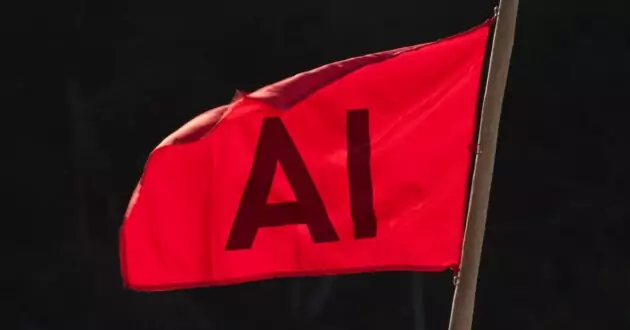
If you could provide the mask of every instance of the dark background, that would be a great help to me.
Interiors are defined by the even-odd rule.
[[[330,62],[365,53],[430,41],[470,28],[491,16],[496,1],[414,0],[361,1],[336,0],[200,1],[24,1],[3,6],[3,132],[10,134],[3,142],[4,191],[9,209],[3,217],[6,227],[4,243],[8,245],[1,272],[12,321],[7,329],[409,329],[446,329],[452,291],[451,274],[412,275],[403,272],[338,277],[320,312],[310,310],[321,279],[265,281],[238,286],[146,294],[124,290],[119,274],[117,236],[126,204],[148,154],[163,137],[203,110],[228,102],[237,88],[247,92],[285,77]],[[630,329],[630,243],[625,241],[630,229],[629,153],[630,1],[599,1],[521,0],[516,39],[502,120],[496,169],[475,316],[476,329]],[[412,297],[418,298],[422,308],[413,309]]]

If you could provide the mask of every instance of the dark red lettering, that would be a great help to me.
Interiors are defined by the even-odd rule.
[[[328,216],[322,200],[294,143],[280,118],[264,118],[252,167],[228,240],[226,250],[250,249],[258,230],[265,227],[281,226],[295,224],[306,224],[314,242],[318,243],[338,241],[338,236]],[[266,203],[276,170],[277,163],[282,167],[296,198],[296,202],[272,203]]]
[[[314,242],[333,242],[339,240],[319,194],[299,152],[280,118],[264,118],[251,172],[226,245],[227,250],[249,249],[253,244],[259,228],[299,224],[306,224]],[[348,155],[347,162],[349,182],[351,215],[354,226],[354,239],[360,239],[377,237],[377,223],[373,202],[373,188],[371,176],[371,152],[368,109],[347,111],[347,141]],[[278,164],[282,167],[296,198],[296,202],[266,203]]]
[[[349,181],[351,214],[354,225],[354,237],[357,239],[376,237],[377,231],[377,224],[373,201],[373,188],[371,176],[371,151],[369,125],[369,113],[367,109],[361,109],[359,110],[352,110],[347,112],[347,132],[348,154],[347,164]]]

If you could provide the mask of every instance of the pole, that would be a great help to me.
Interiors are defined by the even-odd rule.
[[[500,0],[489,64],[488,73],[481,114],[478,139],[478,152],[476,156],[470,193],[469,206],[462,250],[462,255],[459,272],[456,278],[456,284],[451,313],[449,330],[470,330],[472,326],[476,289],[491,185],[502,102],[507,79],[510,59],[514,37],[517,12],[518,0]]]
[[[309,322],[321,314],[327,302],[332,294],[334,285],[338,278],[337,276],[326,276],[318,279],[319,283],[318,287],[315,289],[310,298],[307,306],[305,309],[305,316]]]
[[[290,296],[292,316],[298,325],[301,318],[301,298],[302,294],[301,285],[302,278],[289,278]]]
[[[412,304],[414,319],[414,330],[422,330],[426,329],[425,322],[425,309],[423,295],[424,274],[415,272],[411,274],[412,300]]]

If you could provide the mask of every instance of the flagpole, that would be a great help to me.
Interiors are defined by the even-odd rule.
[[[502,102],[507,79],[510,59],[514,37],[518,4],[518,0],[500,0],[497,20],[495,26],[481,115],[478,138],[478,148],[472,180],[467,218],[459,273],[457,275],[449,326],[449,330],[471,330],[472,324],[479,267],[480,261],[493,171]]]

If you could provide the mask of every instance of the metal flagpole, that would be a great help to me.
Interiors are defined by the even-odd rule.
[[[495,28],[481,113],[478,140],[478,151],[475,160],[466,225],[462,250],[462,255],[459,273],[456,278],[456,284],[450,319],[449,330],[470,330],[472,324],[479,265],[480,261],[491,185],[501,109],[504,92],[506,84],[515,30],[518,0],[500,0],[497,20]]]

